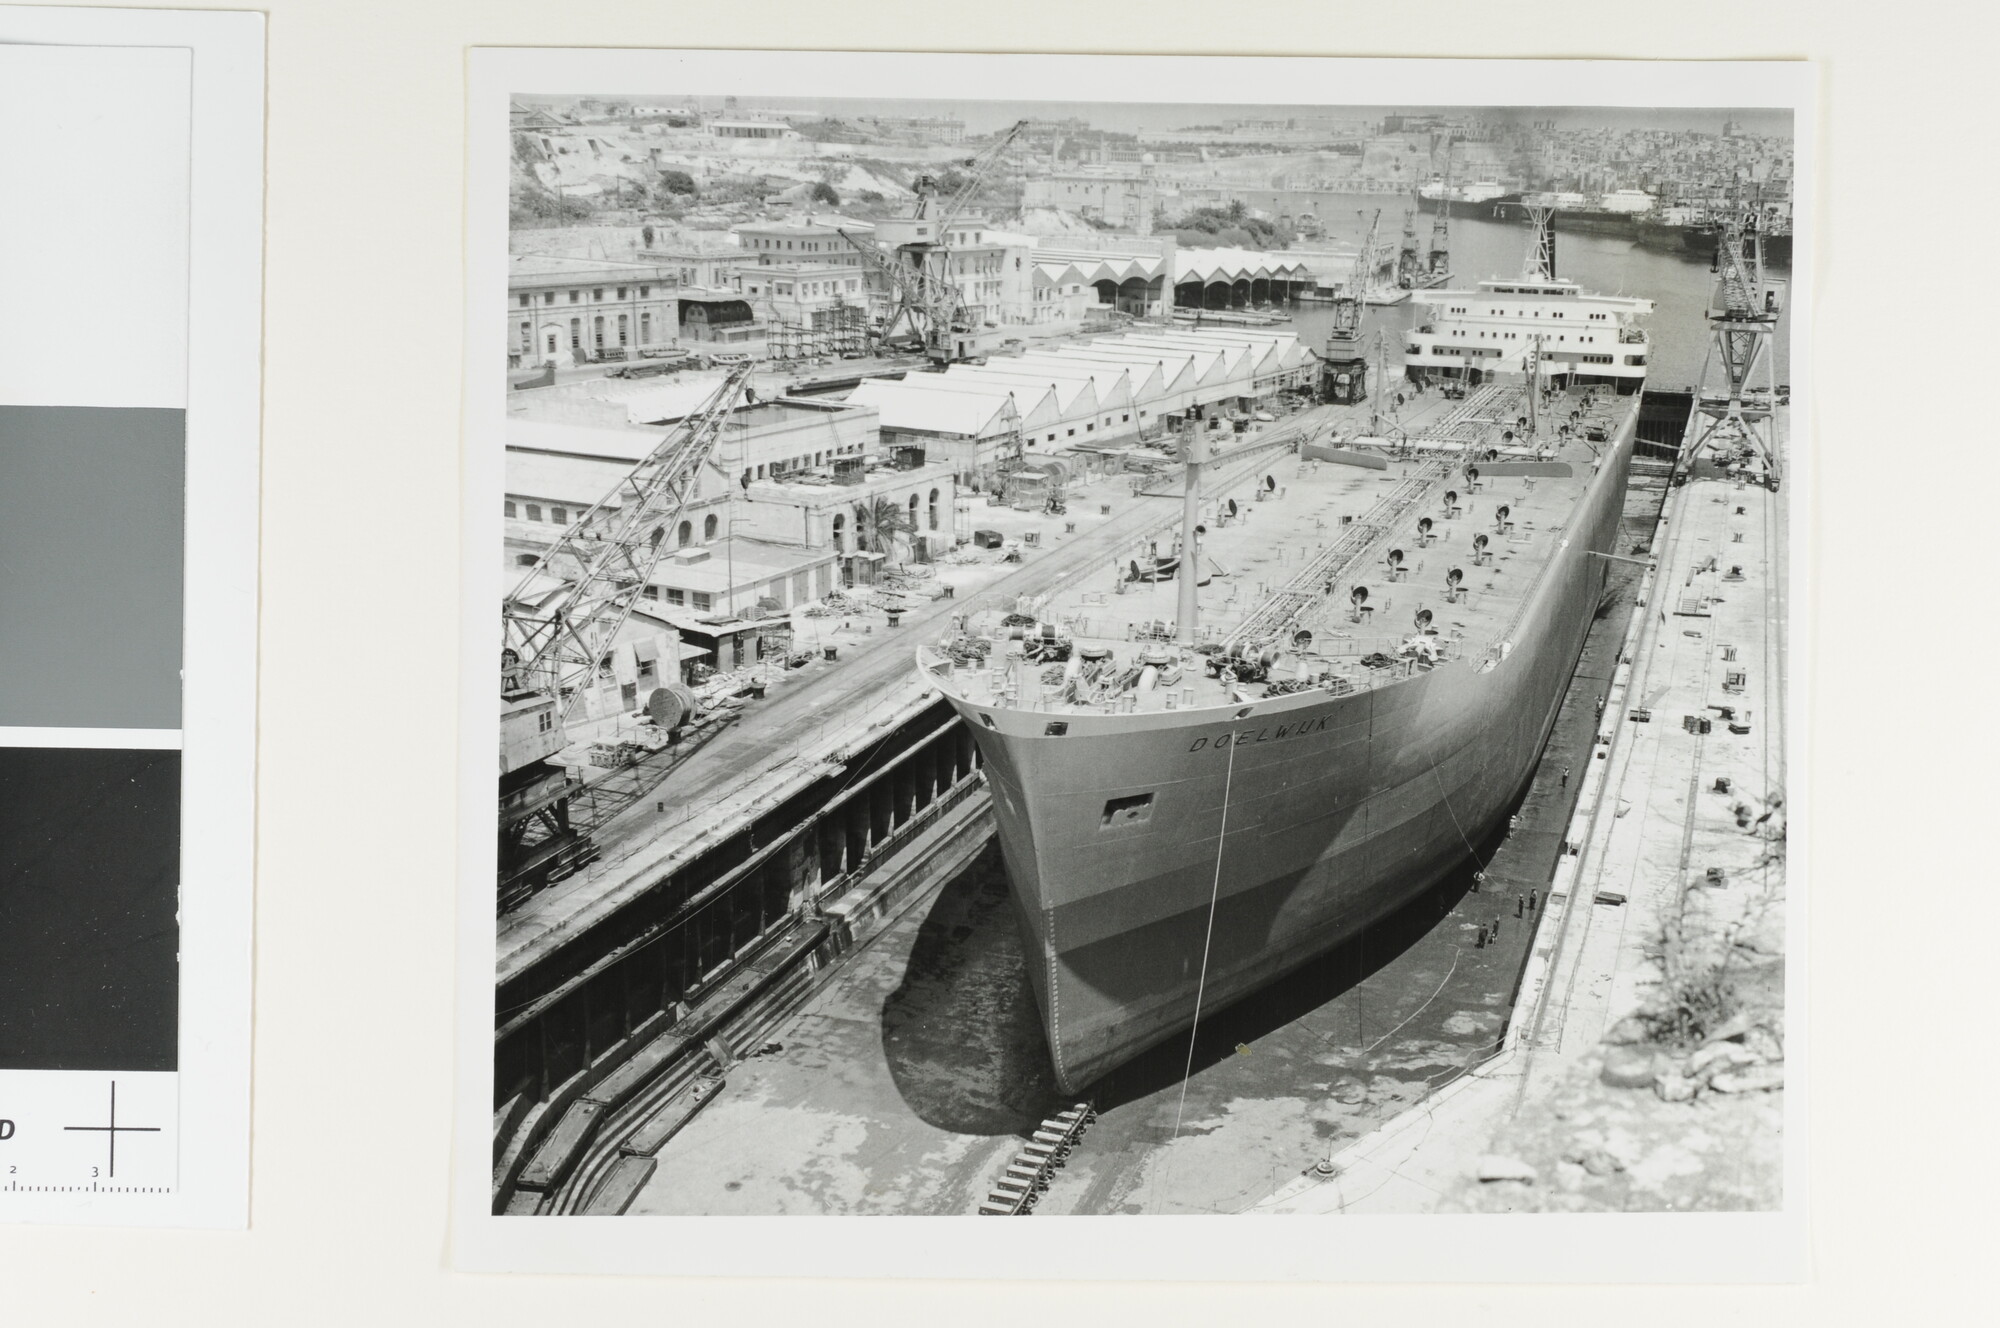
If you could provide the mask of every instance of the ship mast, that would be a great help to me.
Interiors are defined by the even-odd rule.
[[[1540,347],[1540,334],[1532,334],[1524,355],[1529,413],[1528,433],[1530,445],[1539,448]]]
[[[1528,203],[1524,201],[1523,207],[1532,225],[1531,238],[1525,258],[1523,276],[1528,279],[1550,280],[1555,278],[1555,245],[1553,225],[1555,209],[1546,203]]]
[[[1381,409],[1383,397],[1387,394],[1388,379],[1386,360],[1386,343],[1382,330],[1378,327],[1375,334],[1377,357],[1375,390],[1371,397],[1371,436],[1379,440],[1383,437]]]
[[[1195,420],[1185,442],[1184,498],[1180,558],[1178,570],[1178,642],[1183,648],[1193,649],[1198,635],[1198,558],[1199,508],[1202,472],[1208,459],[1208,450],[1203,421]]]

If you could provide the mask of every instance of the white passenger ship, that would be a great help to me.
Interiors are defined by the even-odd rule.
[[[1538,276],[1481,281],[1475,290],[1424,290],[1413,295],[1427,313],[1404,337],[1405,374],[1414,383],[1435,383],[1457,379],[1471,387],[1495,378],[1525,379],[1531,368],[1547,390],[1609,385],[1622,395],[1640,390],[1648,371],[1650,341],[1641,321],[1653,308],[1652,300],[1586,293],[1574,281]]]

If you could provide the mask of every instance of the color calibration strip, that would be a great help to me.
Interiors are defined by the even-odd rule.
[[[262,29],[255,15],[0,9],[0,177],[12,182],[0,219],[0,286],[10,293],[0,328],[0,1221],[240,1225],[246,1211],[248,926],[254,686],[257,253],[260,141]],[[100,191],[108,162],[121,178],[115,201]],[[201,255],[219,240],[239,250],[221,263]],[[230,173],[250,189],[220,193],[208,185]],[[223,374],[196,368],[203,357],[236,359]]]

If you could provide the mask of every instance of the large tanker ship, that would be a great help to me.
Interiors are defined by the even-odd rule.
[[[1589,296],[1541,268],[1529,277],[1416,293],[1430,319],[1405,347],[1409,383],[1402,407],[1346,438],[1242,443],[1208,458],[1204,433],[1189,438],[1180,544],[1135,549],[1117,581],[969,616],[918,655],[921,669],[964,718],[985,760],[1001,846],[1058,1081],[1073,1091],[1222,1006],[1311,961],[1412,899],[1461,864],[1525,790],[1597,608],[1622,507],[1645,369],[1647,300]]]

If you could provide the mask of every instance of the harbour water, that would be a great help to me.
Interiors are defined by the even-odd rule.
[[[1648,297],[1657,303],[1648,327],[1652,333],[1654,367],[1647,386],[1668,391],[1696,383],[1708,348],[1705,314],[1716,281],[1707,261],[1645,248],[1626,238],[1563,234],[1558,236],[1557,273],[1597,292]],[[1382,209],[1380,236],[1392,245],[1400,242],[1407,196],[1266,192],[1246,194],[1247,205],[1273,212],[1309,203],[1331,240],[1348,245],[1361,243],[1375,209]],[[1450,227],[1453,276],[1450,288],[1468,288],[1477,281],[1519,275],[1530,231],[1526,226],[1453,217]],[[1422,315],[1422,306],[1410,301],[1396,305],[1368,308],[1363,330],[1388,332],[1391,373],[1400,365],[1400,335]],[[1332,317],[1328,305],[1304,305],[1293,312],[1293,324],[1308,345],[1323,346]],[[1789,382],[1789,318],[1784,318],[1773,339],[1777,382]],[[1419,247],[1428,246],[1431,216],[1419,213],[1416,224]]]

